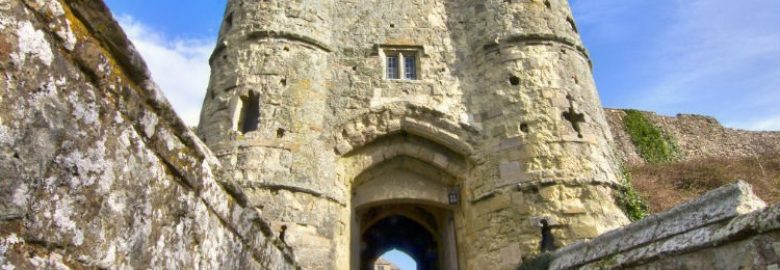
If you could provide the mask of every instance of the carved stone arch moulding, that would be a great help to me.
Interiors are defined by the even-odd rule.
[[[349,154],[355,150],[363,147],[382,137],[399,133],[410,134],[426,139],[441,145],[465,157],[471,156],[474,151],[472,139],[479,135],[475,128],[465,123],[460,123],[442,112],[427,107],[405,102],[399,102],[372,109],[367,112],[349,120],[338,126],[335,136],[336,153],[342,156]]]

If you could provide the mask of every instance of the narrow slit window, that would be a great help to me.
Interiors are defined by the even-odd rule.
[[[257,94],[251,93],[246,97],[243,97],[241,100],[242,105],[241,112],[238,123],[238,127],[241,132],[245,133],[257,130],[260,113],[259,102],[259,98]]]
[[[233,24],[233,14],[231,11],[226,17],[224,21],[224,30],[229,30],[232,28]]]
[[[399,76],[399,55],[388,55],[387,58],[387,78],[390,79],[400,79]]]
[[[410,80],[416,80],[417,78],[417,72],[416,57],[413,55],[404,55],[404,73],[405,79]]]

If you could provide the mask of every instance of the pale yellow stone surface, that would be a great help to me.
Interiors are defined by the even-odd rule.
[[[452,255],[439,246],[441,264],[464,269],[511,269],[517,259],[538,253],[541,218],[553,222],[556,242],[563,245],[628,223],[612,198],[619,183],[610,147],[610,136],[592,78],[589,59],[574,28],[568,3],[562,0],[514,1],[435,0],[323,1],[306,0],[295,2],[230,0],[218,47],[211,60],[213,72],[198,132],[234,174],[237,183],[249,192],[252,203],[278,224],[288,224],[288,233],[304,233],[317,241],[291,243],[304,265],[313,269],[348,269],[355,266],[362,221],[376,207],[397,203],[433,207],[437,221],[433,233],[451,240]],[[399,52],[416,58],[417,80],[386,80],[386,56]],[[239,126],[244,101],[254,92],[259,102],[258,130],[243,132]],[[566,115],[573,110],[583,121],[568,121]],[[450,192],[460,195],[457,205],[448,202]]]

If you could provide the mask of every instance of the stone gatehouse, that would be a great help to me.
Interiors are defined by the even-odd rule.
[[[509,269],[525,258],[539,253],[541,221],[549,222],[555,245],[560,246],[590,238],[628,223],[612,196],[621,183],[609,145],[611,137],[592,77],[589,57],[580,40],[567,1],[439,1],[419,0],[395,1],[300,1],[296,2],[231,0],[228,4],[218,43],[211,59],[212,74],[198,132],[247,195],[252,206],[262,209],[276,234],[284,234],[284,241],[293,247],[305,269],[364,269],[384,252],[397,247],[421,262],[421,269]]]
[[[198,136],[177,116],[151,78],[145,64],[101,0],[0,0],[0,250],[0,269],[363,269],[391,247],[413,255],[421,269],[515,269],[521,261],[539,254],[541,244],[562,248],[546,256],[548,269],[778,269],[780,264],[780,206],[766,208],[745,183],[734,184],[630,225],[613,198],[622,185],[609,145],[611,139],[592,79],[587,52],[583,49],[566,0],[478,1],[466,0],[348,1],[229,1],[219,43],[211,60],[213,71]],[[760,141],[775,146],[771,137]]]

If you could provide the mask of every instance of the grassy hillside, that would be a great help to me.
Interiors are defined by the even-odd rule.
[[[650,212],[655,213],[666,210],[677,204],[701,195],[708,191],[726,184],[731,183],[738,179],[743,180],[753,185],[754,192],[761,198],[771,204],[780,203],[780,156],[762,156],[764,157],[733,159],[712,158],[700,160],[668,163],[652,164],[630,167],[633,185],[649,207]]]

